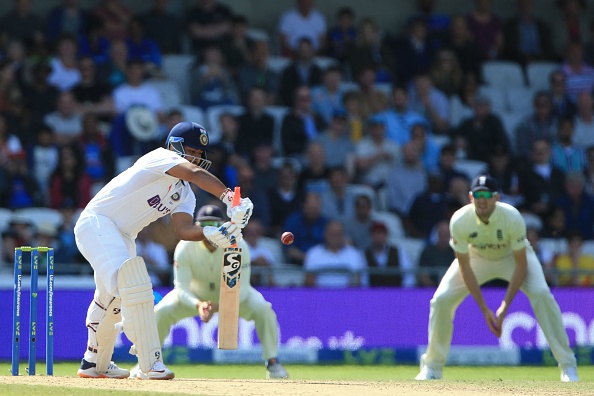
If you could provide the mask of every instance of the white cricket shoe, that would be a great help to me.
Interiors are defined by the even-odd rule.
[[[135,366],[132,370],[131,377],[141,380],[172,380],[175,376],[174,372],[170,370],[160,361],[156,361],[147,373],[142,372],[138,366]]]
[[[566,367],[562,367],[562,369],[560,378],[562,382],[579,382],[579,378],[577,372],[577,368],[574,366],[564,366]]]
[[[77,375],[82,378],[105,378],[124,379],[130,377],[130,371],[120,368],[112,361],[108,367],[107,372],[103,373],[97,372],[96,368],[96,364],[89,362],[82,358],[81,366],[77,372]]]
[[[267,379],[285,379],[289,378],[289,376],[287,372],[284,368],[280,363],[276,362],[267,366],[267,373],[266,375]]]
[[[414,378],[419,381],[430,380],[438,380],[442,379],[443,375],[443,370],[429,367],[425,363],[425,359],[426,355],[422,355],[420,361],[420,370],[419,374]]]

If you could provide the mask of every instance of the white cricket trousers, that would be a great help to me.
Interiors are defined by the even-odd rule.
[[[457,259],[455,259],[441,281],[430,303],[429,332],[429,343],[424,362],[430,368],[439,369],[445,365],[451,344],[453,329],[453,321],[457,308],[469,293],[461,273]],[[576,366],[576,358],[569,346],[569,340],[562,322],[561,311],[546,282],[540,262],[532,249],[527,248],[527,273],[521,289],[527,296],[540,326],[546,338],[554,356],[560,366]],[[495,278],[500,278],[510,281],[515,269],[515,261],[513,256],[500,260],[489,260],[481,257],[471,256],[470,265],[480,285]],[[484,322],[476,325],[488,325]]]
[[[246,320],[253,320],[255,324],[257,334],[262,346],[262,358],[266,360],[277,357],[278,353],[278,341],[277,318],[270,302],[266,301],[262,294],[251,286],[246,300],[240,302],[239,316]],[[169,333],[172,325],[185,318],[198,316],[198,310],[182,303],[178,297],[178,292],[175,288],[165,296],[155,307],[155,313],[161,346]]]
[[[83,211],[76,224],[74,230],[78,249],[93,268],[96,287],[93,300],[88,309],[86,321],[88,329],[88,346],[95,349],[97,345],[96,331],[98,324],[105,318],[105,310],[119,294],[117,280],[118,271],[122,264],[128,259],[136,256],[136,245],[133,239],[121,233],[112,220],[107,217],[89,212]],[[118,311],[117,317],[121,318]]]

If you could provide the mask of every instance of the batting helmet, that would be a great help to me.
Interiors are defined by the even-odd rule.
[[[175,150],[174,151],[179,155],[187,159],[193,163],[198,160],[197,165],[205,169],[208,169],[212,163],[208,159],[207,161],[206,153],[209,143],[209,138],[208,133],[204,127],[194,122],[182,122],[175,125],[171,130],[166,140],[166,148]],[[201,158],[189,155],[185,153],[185,146],[200,150],[202,150]]]

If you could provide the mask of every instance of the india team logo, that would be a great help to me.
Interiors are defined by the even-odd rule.
[[[223,260],[223,279],[225,283],[229,288],[233,288],[237,285],[237,281],[240,279],[241,259],[241,249],[237,248],[224,253]]]

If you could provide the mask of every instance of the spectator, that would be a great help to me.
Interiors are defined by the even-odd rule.
[[[250,57],[251,61],[241,65],[237,73],[238,88],[242,103],[245,103],[250,91],[252,87],[257,87],[263,89],[266,93],[266,105],[275,105],[278,94],[280,81],[279,75],[268,66],[269,54],[269,46],[267,42],[263,41],[256,41],[253,46],[251,55]]]
[[[426,189],[414,197],[411,207],[404,219],[404,224],[407,236],[415,238],[428,239],[434,227],[441,221],[448,221],[449,207],[452,199],[445,193],[443,182],[440,175],[429,173],[426,178]]]
[[[290,106],[294,104],[293,100],[296,90],[301,86],[306,86],[311,88],[322,83],[322,69],[314,63],[314,48],[310,39],[306,38],[299,39],[296,55],[296,60],[283,70],[280,83],[280,100],[283,105]],[[302,1],[309,1],[307,0],[299,0]]]
[[[364,250],[364,254],[368,268],[372,270],[369,276],[369,285],[372,287],[401,287],[410,288],[416,285],[415,275],[417,263],[412,262],[406,253],[403,249],[392,244],[389,239],[389,231],[386,225],[380,221],[375,221],[368,230],[371,235],[371,245]]]
[[[594,197],[594,146],[589,146],[586,151],[586,164],[584,167],[584,172],[586,187],[586,191]]]
[[[420,123],[416,123],[412,126],[411,137],[411,141],[416,143],[421,151],[421,155],[424,168],[429,172],[436,172],[438,168],[439,155],[440,155],[438,146],[435,142],[432,136],[428,134],[427,125]]]
[[[0,183],[4,182],[7,187],[0,189],[0,207],[4,207],[13,210],[30,207],[35,207],[42,206],[43,200],[39,186],[34,176],[30,171],[27,164],[25,153],[21,151],[10,155],[9,160],[6,165],[6,175]]]
[[[355,212],[355,200],[356,196],[354,191],[347,188],[350,183],[347,171],[344,166],[337,166],[329,169],[328,184],[329,188],[324,190],[321,194],[322,206],[322,211],[327,218],[342,220],[353,216]]]
[[[127,36],[127,27],[133,15],[133,11],[120,3],[120,0],[103,0],[100,5],[93,10],[94,15],[101,20],[105,28],[105,36],[112,42],[119,40],[124,40]]]
[[[477,44],[478,48],[483,60],[490,60],[498,58],[501,54],[504,44],[504,40],[502,23],[499,17],[492,12],[492,0],[475,0],[475,7],[473,11],[466,16],[469,32]]]
[[[462,120],[472,117],[475,98],[479,96],[479,83],[477,75],[469,72],[464,74],[462,80],[462,84],[459,91],[456,95],[450,98],[450,124],[453,128],[457,128],[460,124]]]
[[[377,22],[370,18],[365,18],[362,22],[357,33],[357,39],[354,46],[349,52],[346,61],[353,76],[359,76],[365,70],[370,69],[374,71],[374,82],[388,83],[394,81],[394,54],[388,42],[387,38],[381,30]]]
[[[233,15],[231,21],[231,29],[230,33],[222,38],[220,45],[227,66],[230,70],[233,76],[235,77],[240,66],[251,61],[252,49],[254,44],[254,40],[248,36],[248,30],[249,26],[247,18],[241,15]]]
[[[370,67],[363,67],[356,76],[359,89],[357,93],[360,106],[360,116],[365,120],[372,115],[385,111],[388,107],[388,103],[389,101],[384,92],[380,91],[375,84],[376,78],[376,73],[374,69]]]
[[[81,112],[85,114],[93,114],[102,117],[102,120],[109,121],[115,115],[115,111],[112,96],[112,90],[109,85],[98,80],[96,73],[96,67],[93,58],[86,56],[79,59],[79,68],[81,76],[80,82],[73,88],[72,92]]]
[[[305,37],[312,45],[313,53],[321,54],[325,54],[327,28],[325,18],[322,13],[314,8],[315,4],[315,0],[296,0],[296,7],[283,13],[278,24],[281,55],[290,57],[299,52],[298,48]]]
[[[237,167],[237,181],[239,186],[241,186],[241,192],[243,196],[249,196],[253,203],[259,207],[255,209],[250,221],[255,218],[261,223],[261,227],[264,227],[263,231],[267,231],[270,225],[269,196],[268,191],[262,189],[256,188],[254,183],[255,179],[255,172],[249,165],[241,165]]]
[[[453,16],[451,20],[449,35],[446,41],[446,46],[451,49],[455,53],[464,74],[470,73],[477,77],[481,76],[481,68],[482,58],[477,45],[469,29],[466,17],[463,15],[458,14]]]
[[[542,139],[538,139],[533,142],[530,157],[530,162],[525,171],[520,178],[520,185],[525,197],[525,201],[524,205],[529,211],[538,215],[544,220],[551,211],[553,206],[564,189],[565,175],[562,170],[553,165],[551,158],[551,144],[546,140]]]
[[[298,182],[298,190],[302,192],[310,190],[313,183],[320,183],[318,182],[326,183],[329,176],[329,169],[326,163],[326,154],[323,145],[318,141],[312,141],[307,145],[306,152],[306,158],[304,166],[299,175]]]
[[[566,81],[567,79],[564,72],[560,70],[556,70],[550,74],[549,85],[550,87],[549,92],[552,102],[554,112],[557,118],[572,117],[576,114],[576,107],[575,105],[567,93]]]
[[[585,157],[584,150],[576,145],[573,140],[574,132],[574,121],[570,118],[563,118],[559,123],[556,141],[552,144],[552,154],[551,161],[554,166],[566,173],[573,171],[582,172],[585,165]]]
[[[314,111],[321,115],[326,123],[330,123],[336,111],[344,111],[343,102],[343,91],[341,88],[342,73],[340,67],[332,66],[325,70],[324,72],[322,85],[318,86],[312,88],[313,106]]]
[[[413,111],[422,114],[429,122],[431,128],[434,133],[443,134],[447,132],[449,128],[449,102],[447,96],[442,92],[435,88],[431,79],[427,74],[418,74],[414,79],[409,92],[409,108]]]
[[[77,248],[74,233],[74,227],[78,218],[79,212],[72,202],[67,201],[58,209],[62,217],[62,223],[58,228],[58,243],[60,247],[59,253],[60,261],[70,263],[86,264],[87,262]]]
[[[579,231],[584,239],[594,239],[594,232],[593,228],[594,220],[594,197],[588,194],[584,189],[585,183],[582,172],[575,172],[570,172],[566,175],[564,191],[558,199],[555,205],[563,210],[565,219],[565,229],[570,230],[574,229]]]
[[[274,154],[274,148],[270,145],[262,144],[254,147],[253,153],[251,161],[255,175],[254,178],[254,188],[263,191],[267,191],[276,187],[278,175],[278,169],[274,167],[272,161]]]
[[[582,92],[592,92],[594,85],[594,68],[586,64],[583,59],[583,46],[579,43],[570,43],[567,47],[565,59],[561,69],[566,77],[566,91],[570,98],[575,102],[578,95]]]
[[[362,139],[364,122],[361,111],[362,105],[360,95],[355,91],[349,91],[344,94],[343,99],[343,107],[347,113],[349,134],[353,142],[357,143]]]
[[[69,91],[64,91],[59,94],[57,101],[57,110],[46,115],[44,121],[52,130],[55,134],[56,143],[62,145],[74,141],[78,139],[82,130],[82,115],[77,111],[76,104],[73,94]]]
[[[468,193],[470,186],[470,182],[467,176],[459,177],[461,176],[456,176],[451,179],[449,184],[448,193],[453,199],[455,203],[461,207],[469,203],[470,203]]]
[[[24,87],[26,83],[31,77],[30,73],[31,71],[31,61],[28,57],[27,49],[22,41],[16,40],[12,40],[5,45],[5,58],[11,65],[14,76],[14,80],[20,89]]]
[[[348,133],[347,114],[342,110],[336,110],[333,115],[331,122],[328,127],[317,139],[322,145],[325,151],[326,163],[328,167],[343,166],[347,166],[349,175],[352,175],[353,171],[351,164],[353,163],[355,147]]]
[[[364,194],[355,195],[354,206],[354,212],[352,215],[345,217],[342,221],[349,243],[355,247],[363,251],[369,247],[371,243],[371,237],[370,228],[374,221],[374,217],[379,217],[372,214],[372,202],[369,196]]]
[[[57,51],[56,55],[51,62],[52,71],[48,78],[48,82],[57,88],[61,91],[65,91],[70,90],[79,83],[81,76],[77,67],[78,63],[76,58],[77,52],[77,41],[74,36],[64,34],[59,39],[57,43]]]
[[[542,237],[545,238],[552,238],[556,239],[563,238],[566,234],[566,230],[565,211],[561,207],[554,206],[551,210],[546,216],[543,228]]]
[[[2,249],[3,256],[1,261],[8,263],[13,263],[15,248],[22,246],[34,246],[35,225],[26,217],[15,214],[9,219],[7,230],[2,235]]]
[[[89,175],[93,183],[93,190],[97,191],[115,176],[115,158],[113,150],[109,142],[102,133],[99,127],[97,117],[92,114],[85,114],[82,120],[82,132],[80,138],[80,144],[84,161],[85,173]]]
[[[31,10],[31,0],[14,0],[14,6],[0,21],[1,43],[5,44],[11,40],[19,40],[30,45],[42,43],[44,39],[43,31],[44,27],[43,22],[40,17]]]
[[[336,13],[336,25],[329,29],[328,34],[328,55],[336,59],[341,63],[344,63],[349,53],[354,47],[357,37],[357,32],[354,25],[355,19],[355,14],[352,8],[346,7],[340,7]]]
[[[456,55],[451,49],[442,49],[437,52],[430,70],[429,71],[429,75],[436,89],[443,93],[450,98],[459,93],[462,86],[463,76],[463,72]]]
[[[533,105],[534,109],[533,114],[528,116],[516,127],[515,134],[516,139],[515,146],[517,156],[524,158],[528,158],[532,149],[534,141],[538,139],[543,139],[550,143],[555,139],[558,120],[555,115],[551,99],[547,92],[539,91],[533,96]]]
[[[380,114],[385,118],[386,128],[386,134],[389,139],[398,144],[402,145],[410,141],[411,137],[411,131],[413,124],[420,122],[428,123],[428,121],[420,114],[410,109],[408,99],[408,95],[406,89],[402,86],[395,86],[393,89],[393,108],[385,111]]]
[[[109,50],[109,57],[106,62],[101,65],[99,76],[100,81],[109,85],[113,88],[118,87],[126,82],[127,64],[133,60],[128,61],[128,51],[126,43],[122,39],[111,43]],[[141,64],[144,70],[144,63]]]
[[[283,153],[286,156],[290,156],[300,158],[305,154],[305,149],[309,140],[316,139],[325,126],[320,116],[313,112],[311,90],[306,86],[302,86],[296,89],[294,96],[294,104],[291,112],[284,117],[281,128],[281,137]]]
[[[342,224],[338,221],[332,220],[325,226],[324,235],[324,242],[316,245],[307,250],[304,265],[306,276],[305,284],[309,287],[343,288],[351,286],[362,286],[367,285],[367,275],[363,273],[366,269],[367,265],[361,251],[347,244]]]
[[[156,114],[162,120],[164,119],[162,99],[158,91],[150,85],[145,83],[143,77],[144,63],[137,59],[129,61],[126,67],[126,83],[119,86],[113,91],[113,98],[116,111],[121,114],[134,105],[141,105],[146,107]]]
[[[8,126],[5,118],[0,113],[0,167],[6,167],[11,157],[24,154],[24,151],[22,146],[21,141],[16,135],[9,132]]]
[[[123,39],[112,42],[106,37],[104,21],[95,15],[91,13],[88,19],[88,32],[84,35],[78,37],[79,56],[83,57],[86,56],[92,57],[96,64],[102,66],[109,61],[112,44],[117,42],[124,43]]]
[[[84,208],[91,198],[91,187],[92,181],[90,177],[87,173],[82,152],[76,144],[68,144],[61,147],[59,152],[58,165],[54,171],[50,179],[50,207],[56,209],[60,208],[67,202],[72,202],[76,207],[80,209]]]
[[[23,114],[23,93],[16,77],[13,64],[8,60],[0,61],[0,112],[7,120],[11,125],[20,126]]]
[[[191,79],[192,83],[191,90],[192,103],[197,106],[206,109],[211,106],[220,105],[232,105],[238,103],[238,97],[231,74],[225,63],[221,50],[215,46],[209,46],[203,50],[204,62],[191,70]]]
[[[589,22],[589,36],[588,40],[584,43],[584,61],[590,66],[594,66],[594,21]]]
[[[439,173],[443,181],[444,185],[444,190],[449,191],[452,180],[456,178],[467,179],[469,178],[465,174],[455,169],[456,155],[456,150],[454,146],[450,144],[446,144],[440,148],[437,169],[437,173]]]
[[[232,12],[228,7],[213,0],[200,0],[197,6],[187,12],[187,17],[185,23],[189,38],[190,38],[194,52],[201,54],[203,49],[216,44],[226,35],[230,33],[231,29],[231,20]]]
[[[239,124],[236,116],[230,112],[223,112],[219,117],[219,122],[221,129],[221,140],[217,143],[222,146],[223,146],[228,156],[228,162],[232,167],[237,168],[246,164],[246,160],[236,153],[237,139],[239,132]]]
[[[151,239],[151,233],[150,226],[143,229],[139,232],[135,241],[137,255],[142,257],[144,259],[151,281],[154,286],[164,286],[170,284],[171,270],[170,260],[165,247]]]
[[[561,11],[561,18],[557,18],[557,22],[552,26],[553,30],[552,35],[555,49],[558,54],[562,54],[569,44],[574,43],[584,43],[587,37],[588,32],[587,17],[586,11],[587,5],[585,0],[556,0],[556,5]]]
[[[566,237],[567,243],[567,251],[557,256],[554,263],[555,269],[560,272],[557,276],[559,280],[555,283],[560,286],[566,286],[589,287],[594,285],[594,256],[583,251],[583,245],[584,241],[580,232],[576,230],[571,230]]]
[[[396,213],[402,218],[406,216],[416,196],[426,189],[426,172],[422,165],[420,150],[417,144],[413,142],[409,142],[402,146],[402,152],[403,156],[401,164],[392,168],[390,177],[386,181],[388,196],[388,206],[389,210]]]
[[[495,179],[500,187],[499,201],[510,204],[515,207],[520,207],[524,202],[525,198],[520,189],[519,180],[519,173],[516,165],[512,159],[511,153],[502,146],[493,146],[488,161],[488,168],[487,173],[494,179]]]
[[[576,103],[577,105],[577,112],[575,118],[573,141],[575,145],[583,149],[584,149],[594,144],[594,101],[590,92],[582,92],[578,94]]]
[[[270,216],[270,235],[279,235],[285,231],[295,231],[291,229],[282,229],[286,223],[288,218],[295,212],[299,212],[302,196],[299,190],[297,190],[297,177],[296,170],[290,162],[286,162],[281,165],[278,171],[276,183],[274,187],[268,191],[268,196]],[[299,258],[299,254],[291,255],[295,259]],[[298,234],[294,232],[296,243],[298,238]],[[299,231],[300,236],[306,230]],[[303,247],[300,242],[295,245]],[[291,221],[301,221],[299,218]],[[301,257],[298,261],[302,261]]]
[[[258,146],[263,145],[273,146],[275,123],[274,118],[265,112],[266,100],[266,92],[262,87],[254,86],[250,91],[246,109],[238,118],[239,127],[237,140],[235,150],[241,155],[248,158],[252,158],[254,149]]]
[[[529,242],[543,267],[543,271],[548,285],[551,286],[555,284],[554,267],[554,262],[555,256],[553,251],[544,246],[540,241],[540,231],[538,228],[527,226],[526,234],[526,238]]]
[[[517,14],[504,24],[504,55],[506,58],[519,63],[525,67],[525,66],[534,61],[552,61],[555,57],[554,50],[550,34],[550,27],[542,20],[536,17],[534,13],[534,0],[517,0]]]
[[[441,220],[435,226],[436,240],[427,242],[421,253],[419,264],[419,272],[417,281],[419,286],[426,287],[436,288],[441,278],[455,258],[454,252],[449,244],[450,240],[450,234],[448,220]]]
[[[147,37],[155,42],[163,54],[177,54],[181,52],[180,43],[180,22],[178,18],[167,10],[168,0],[154,0],[154,4],[152,8],[139,16],[143,24]]]
[[[30,167],[32,170],[45,201],[49,195],[49,187],[51,172],[57,167],[58,161],[59,150],[55,142],[55,137],[52,129],[47,126],[43,126],[36,132],[36,141],[30,150]],[[46,207],[50,202],[43,202]]]
[[[395,55],[397,60],[396,73],[396,80],[401,84],[408,84],[416,75],[428,73],[431,67],[436,50],[428,38],[428,32],[425,20],[417,17],[409,21],[406,35],[398,40],[395,46]]]
[[[313,247],[324,242],[324,232],[329,221],[322,213],[321,200],[320,196],[316,193],[311,192],[306,194],[304,198],[302,207],[291,212],[284,206],[284,210],[290,213],[286,218],[282,229],[293,233],[295,238],[293,244],[286,246],[285,254],[290,263],[303,265],[307,252]]]
[[[437,2],[434,0],[417,0],[416,3],[418,12],[414,17],[424,20],[427,26],[430,40],[437,46],[441,46],[446,38],[450,24],[450,18],[448,15],[435,12],[435,6]]]
[[[54,43],[59,37],[65,33],[73,35],[79,38],[87,34],[88,25],[88,13],[80,7],[79,0],[62,0],[62,4],[54,7],[49,13],[47,20],[47,29],[46,38],[49,43]]]
[[[484,161],[488,160],[491,148],[498,145],[502,146],[505,150],[509,150],[509,142],[500,118],[491,112],[491,102],[487,97],[482,95],[475,98],[473,109],[474,109],[474,115],[464,120],[454,132],[454,137],[457,148],[465,152],[466,158],[474,160]]]
[[[269,269],[282,263],[277,263],[272,251],[269,248],[262,240],[265,234],[264,227],[258,218],[251,218],[249,224],[243,229],[244,238],[249,248],[250,260],[252,268],[251,278],[250,280],[252,285],[271,285],[272,280],[271,279]],[[254,266],[261,271],[253,271]]]
[[[48,83],[47,79],[51,71],[51,67],[42,60],[32,66],[32,81],[24,86],[23,91],[24,106],[28,114],[28,118],[30,127],[26,134],[27,135],[24,140],[25,145],[33,141],[33,137],[29,135],[42,125],[45,115],[55,110],[59,91]]]
[[[156,42],[146,36],[144,25],[139,17],[132,17],[128,24],[128,36],[125,41],[127,46],[129,59],[140,59],[144,62],[145,68],[145,76],[150,77],[163,77],[164,75],[161,69],[162,63],[161,52]]]

